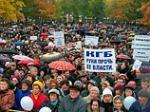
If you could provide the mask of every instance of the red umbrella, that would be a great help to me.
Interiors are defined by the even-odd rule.
[[[31,60],[25,59],[27,60],[21,60],[17,63],[19,64],[24,65],[31,65],[40,66],[40,61],[38,60]]]
[[[74,64],[73,66],[71,63],[64,61],[55,61],[49,64],[50,69],[51,68],[59,70],[63,70],[63,71],[67,70],[72,71],[70,70],[75,70]]]
[[[117,54],[116,58],[121,59],[131,59],[129,56],[122,53],[118,55]]]
[[[42,33],[41,32],[40,37],[48,37],[48,33]]]
[[[6,41],[0,41],[0,46],[6,45]]]

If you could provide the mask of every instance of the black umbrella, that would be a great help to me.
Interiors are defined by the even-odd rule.
[[[18,52],[14,49],[0,49],[0,54],[18,54]]]

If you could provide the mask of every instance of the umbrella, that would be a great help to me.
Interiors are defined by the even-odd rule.
[[[33,61],[33,59],[27,56],[23,55],[14,55],[12,58],[16,60],[28,60]]]
[[[0,37],[0,46],[5,45],[6,45],[6,41],[1,39]]]
[[[19,53],[15,50],[13,49],[9,49],[8,48],[4,49],[0,49],[0,54],[17,54]]]
[[[24,43],[20,41],[16,41],[18,42],[15,42],[15,46],[20,46],[24,44]]]
[[[8,57],[4,55],[0,55],[0,60],[9,61],[10,61],[12,60]]]
[[[49,64],[50,69],[51,68],[59,70],[63,70],[63,71],[67,70],[72,71],[70,70],[75,70],[74,64],[73,66],[71,63],[64,61],[55,61]]]
[[[130,57],[122,53],[118,55],[117,54],[116,58],[121,59],[132,59]]]
[[[41,32],[40,37],[48,37],[48,34],[46,33],[42,33]]]
[[[29,60],[28,59],[24,60],[20,60],[18,63],[18,64],[23,65],[32,65],[39,66],[40,65],[40,61],[37,59],[33,60]]]

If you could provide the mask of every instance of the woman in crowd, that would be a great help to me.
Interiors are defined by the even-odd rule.
[[[4,112],[8,111],[11,107],[12,108],[15,102],[15,95],[13,91],[9,89],[9,80],[4,78],[2,80],[1,78],[0,85],[0,110]]]

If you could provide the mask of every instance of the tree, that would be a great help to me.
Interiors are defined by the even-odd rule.
[[[129,3],[125,9],[124,14],[125,12],[125,14],[128,19],[128,20],[132,21],[136,21],[138,19],[142,17],[142,13],[139,9],[141,6],[141,0],[130,0]]]
[[[112,18],[113,19],[122,20],[126,20],[127,19],[125,13],[124,14],[124,9],[128,6],[129,2],[129,0],[105,0],[105,12],[106,16]]]
[[[24,16],[21,11],[22,11],[23,6],[24,8],[24,3],[22,1],[18,0],[0,0],[0,20],[3,21],[15,21],[20,20],[24,18]]]
[[[143,14],[143,18],[141,19],[141,23],[145,25],[150,26],[150,1],[145,1],[144,3],[143,1],[142,7],[139,9],[141,10]]]
[[[56,13],[55,8],[56,8],[54,2],[56,1],[52,0],[36,0],[36,3],[38,7],[41,17],[50,18],[55,18],[55,11]]]

